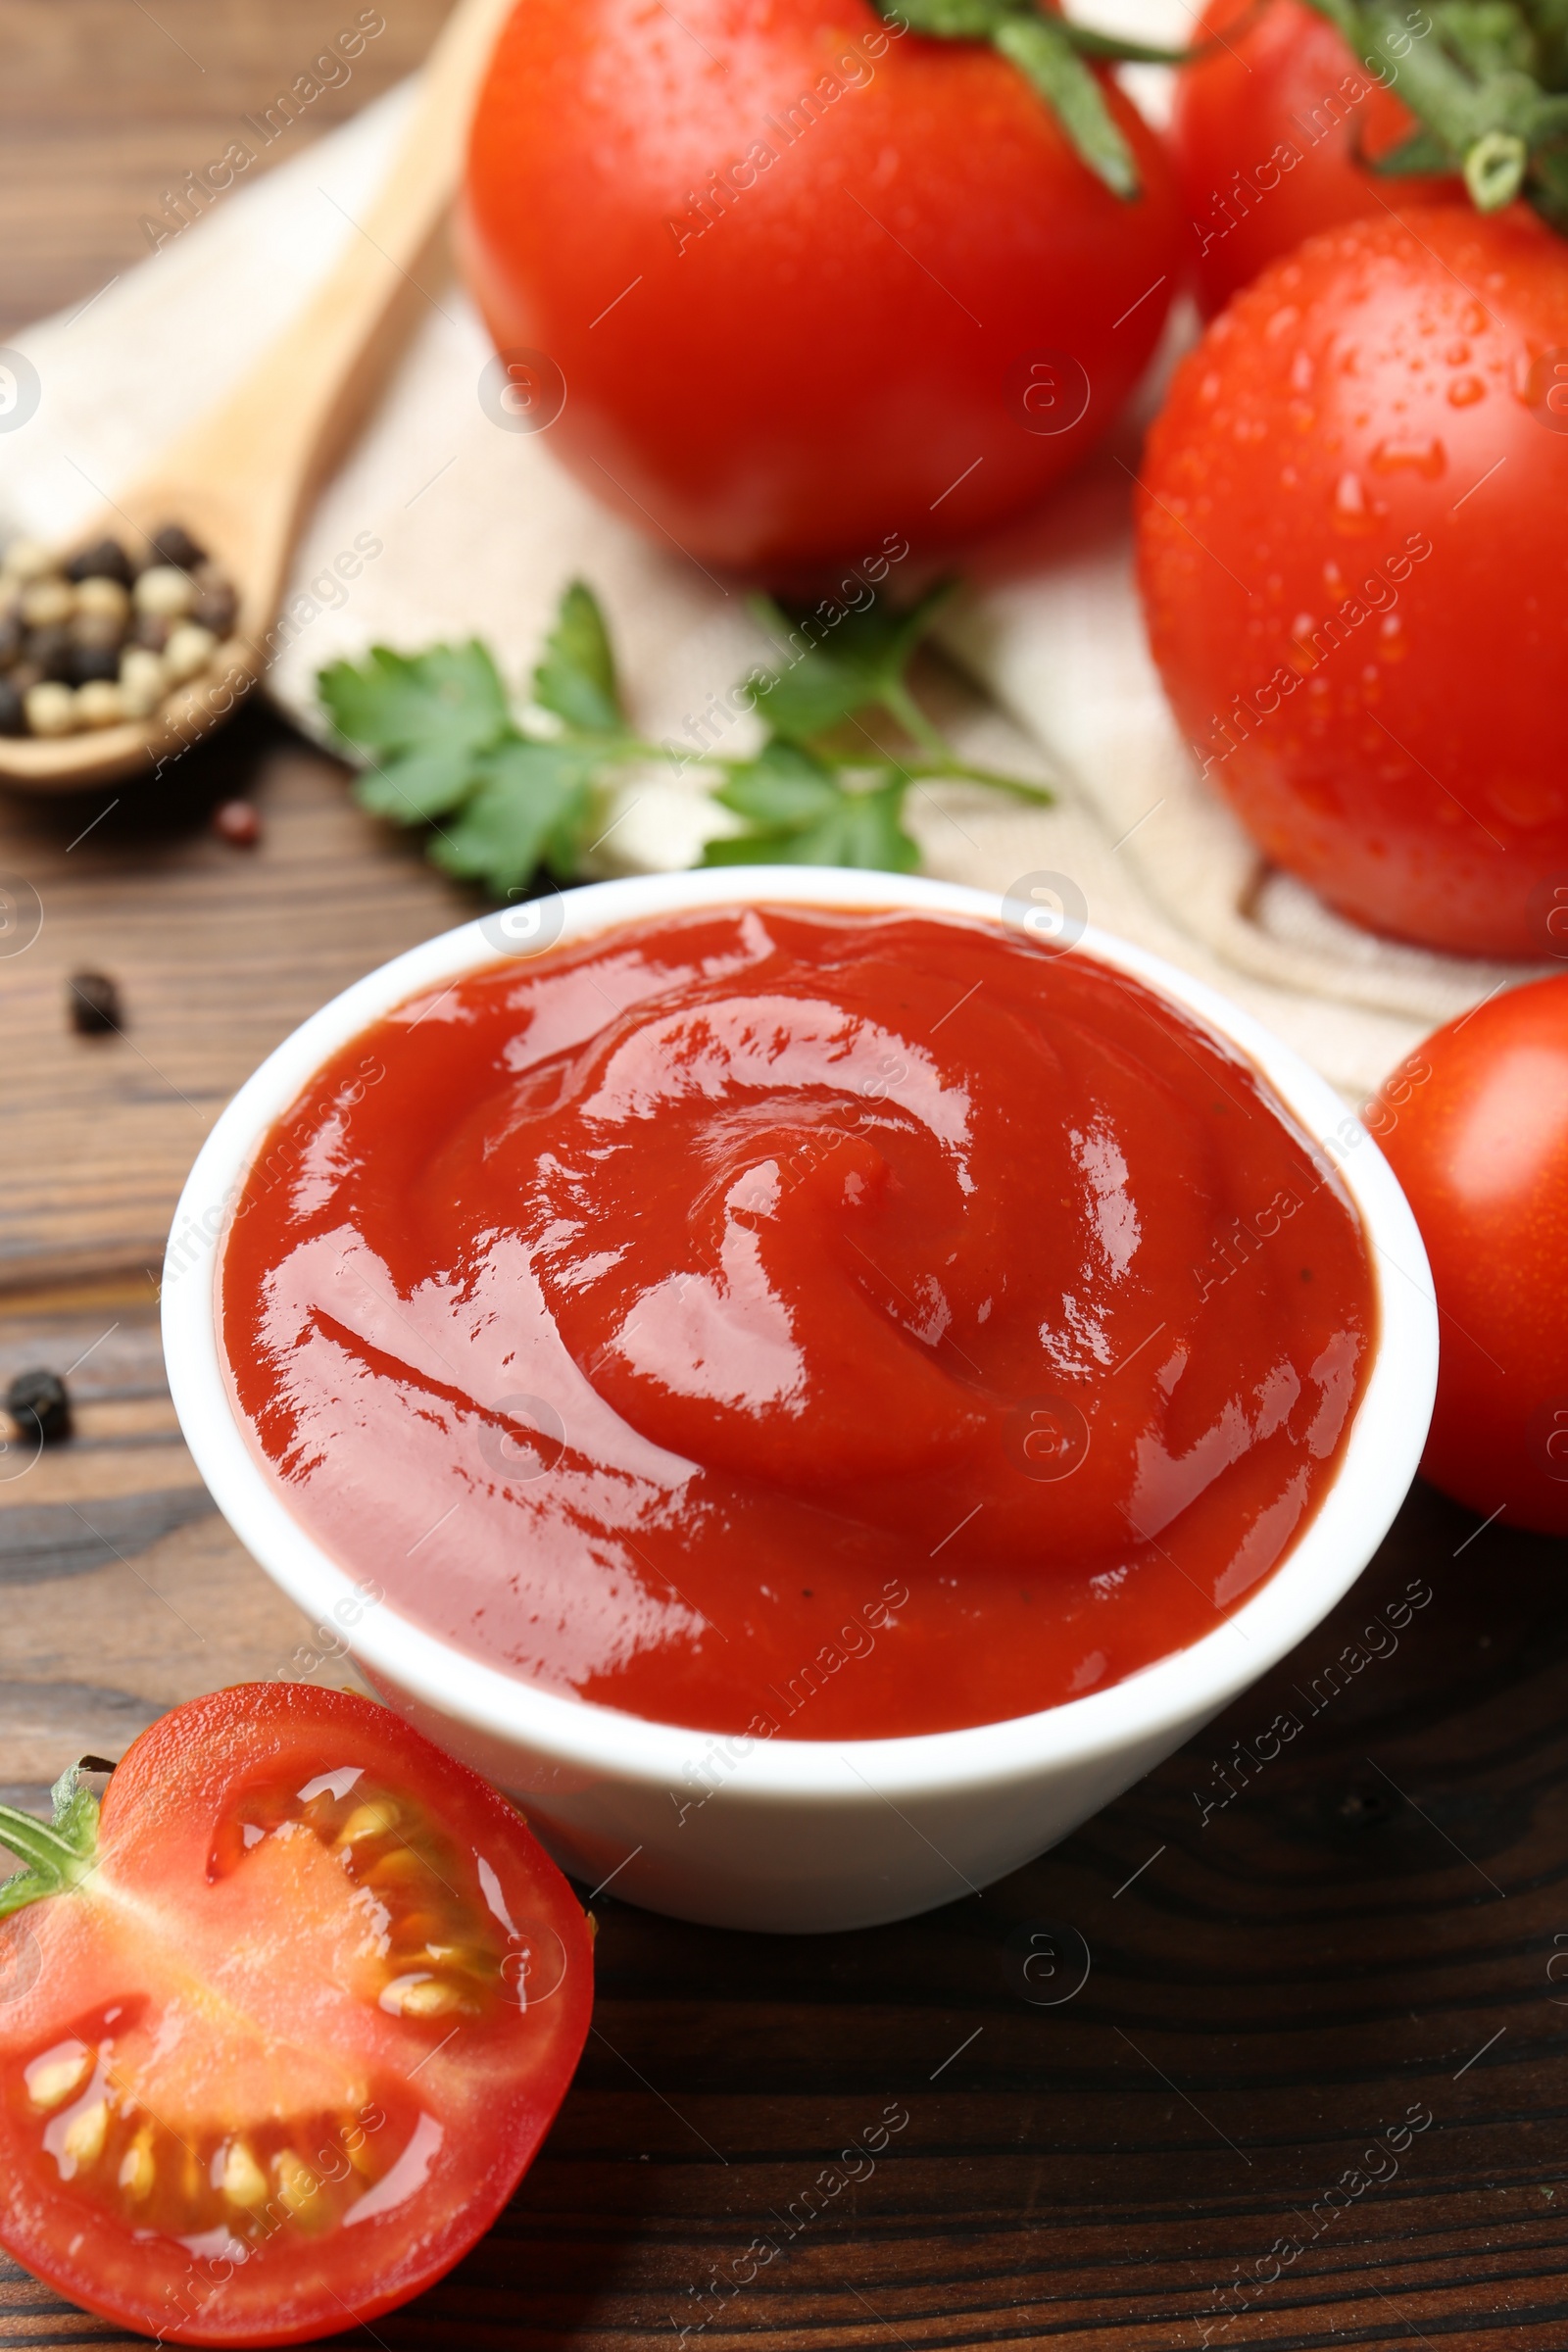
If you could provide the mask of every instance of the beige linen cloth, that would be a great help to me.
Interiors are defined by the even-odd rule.
[[[1523,973],[1380,942],[1342,923],[1298,884],[1265,870],[1233,819],[1196,777],[1148,657],[1130,567],[1128,470],[1104,455],[1059,494],[1043,516],[964,558],[969,587],[941,624],[945,645],[985,693],[947,716],[967,757],[1054,782],[1059,804],[1041,811],[955,785],[912,794],[909,812],[929,872],[996,892],[1039,870],[1071,875],[1097,923],[1165,956],[1247,1005],[1353,1099],[1369,1090],[1422,1035]],[[637,722],[654,739],[683,739],[688,721],[766,652],[739,592],[597,506],[553,460],[549,436],[498,428],[479,402],[489,343],[462,289],[436,279],[418,326],[366,429],[321,498],[303,537],[287,608],[294,634],[268,678],[277,702],[311,730],[321,732],[313,680],[321,663],[379,640],[405,650],[471,632],[489,640],[511,680],[522,683],[564,581],[583,575],[606,603]],[[36,413],[0,438],[0,534],[65,535],[245,369],[333,259],[379,178],[410,103],[407,84],[250,186],[242,184],[83,307],[14,337],[41,381]],[[687,865],[717,821],[699,782],[656,772],[630,782],[597,860],[605,871]],[[328,568],[364,533],[381,550],[347,587]],[[743,749],[750,718],[740,718],[720,748]]]

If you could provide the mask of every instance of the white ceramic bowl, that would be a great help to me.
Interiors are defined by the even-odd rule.
[[[1437,1383],[1437,1319],[1426,1257],[1412,1215],[1385,1160],[1331,1089],[1297,1054],[1224,999],[1154,956],[1089,929],[1080,949],[1171,998],[1247,1054],[1338,1166],[1365,1224],[1378,1291],[1380,1338],[1338,1475],[1298,1545],[1249,1600],[1205,1637],[1107,1689],[1026,1717],[935,1735],[838,1743],[722,1737],[564,1698],[498,1671],[357,1592],[354,1579],[292,1518],[284,1489],[264,1470],[233,1416],[219,1359],[216,1275],[230,1206],[262,1139],[327,1056],[403,1000],[497,959],[495,916],[428,941],[353,985],[289,1037],[239,1091],[211,1132],[179,1202],[164,1273],[163,1327],[173,1403],[200,1472],[239,1540],[318,1627],[412,1722],[517,1796],[557,1860],[592,1888],[612,1876],[616,1895],[698,1922],[765,1931],[832,1931],[899,1919],[984,1886],[1034,1857],[1137,1780],[1299,1642],[1344,1595],[1377,1547],[1416,1473]],[[788,867],[676,873],[593,885],[548,903],[568,943],[622,923],[708,905],[763,902],[917,910],[1005,920],[998,899],[969,889],[880,874]]]

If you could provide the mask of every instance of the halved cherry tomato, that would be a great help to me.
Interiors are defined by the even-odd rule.
[[[0,1835],[29,1865],[0,1891],[0,2242],[37,2276],[106,2319],[181,2344],[269,2345],[298,2342],[375,2317],[437,2279],[489,2227],[529,2163],[564,2094],[587,2033],[592,1993],[590,1932],[568,1886],[505,1799],[385,1709],[350,1692],[269,1683],[232,1689],[177,1707],[138,1739],[114,1773],[101,1808],[70,1773],[58,1787],[55,1830],[5,1810]]]
[[[1441,1490],[1506,1526],[1568,1535],[1568,1324],[1561,1296],[1568,1257],[1568,975],[1508,990],[1433,1035],[1384,1088],[1377,1114],[1368,1119],[1405,1191],[1425,1241],[1443,1321],[1437,1403],[1421,1470]],[[1568,886],[1553,906],[1557,946],[1568,945]]]

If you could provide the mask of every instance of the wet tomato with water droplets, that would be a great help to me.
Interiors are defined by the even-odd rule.
[[[34,2274],[105,2319],[177,2343],[254,2345],[296,2343],[375,2318],[438,2278],[490,2226],[536,2151],[567,2086],[588,2029],[592,1976],[588,1926],[566,1884],[507,1800],[386,1710],[351,1692],[273,1683],[232,1689],[176,1708],[138,1739],[112,1776],[101,1807],[74,1771],[57,1785],[54,1828],[0,1807],[0,1837],[24,1864],[0,1889],[0,2242]]]
[[[702,564],[758,569],[778,582],[867,560],[884,578],[890,551],[945,548],[1040,496],[1100,439],[1145,369],[1180,273],[1179,230],[1165,144],[1107,76],[1104,101],[1135,157],[1142,192],[1124,201],[1081,161],[1054,114],[1019,71],[982,41],[929,39],[859,0],[685,0],[674,10],[636,0],[527,0],[503,31],[475,111],[461,229],[467,277],[513,381],[500,395],[515,427],[548,426],[550,452],[634,525]]]
[[[1197,761],[1268,857],[1359,924],[1435,948],[1528,960],[1549,953],[1544,916],[1557,883],[1568,885],[1568,246],[1522,210],[1491,218],[1440,207],[1397,220],[1363,221],[1311,240],[1242,292],[1184,362],[1148,445],[1139,508],[1141,582],[1153,653]]]
[[[1559,976],[1496,994],[1427,1040],[1383,1088],[1373,1126],[1421,1226],[1443,1322],[1437,1401],[1422,1470],[1440,1489],[1504,1526],[1568,1537],[1568,1323],[1562,1311],[1562,1275],[1568,1256],[1568,976]],[[1568,953],[1568,889],[1566,884],[1552,911],[1557,953]]]

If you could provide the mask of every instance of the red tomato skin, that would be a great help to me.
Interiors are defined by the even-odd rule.
[[[100,1819],[99,1863],[143,1902],[184,1902],[206,1875],[214,1821],[236,1788],[270,1775],[319,1771],[324,1757],[351,1751],[394,1786],[415,1788],[446,1827],[478,1836],[508,1893],[523,1887],[561,1937],[568,1965],[544,2026],[559,2053],[544,2082],[520,2081],[494,2040],[477,2056],[480,2075],[469,2103],[483,2102],[484,2133],[452,2130],[420,2195],[417,2228],[375,2221],[335,2269],[329,2253],[302,2284],[278,2274],[264,2250],[218,2280],[169,2237],[132,2241],[128,2230],[94,2217],[47,2177],[17,2130],[11,2096],[0,2099],[0,2177],[7,2181],[0,2243],[34,2276],[103,2319],[175,2343],[265,2347],[312,2340],[393,2309],[444,2276],[496,2220],[550,2127],[586,2037],[592,2001],[592,1948],[585,1919],[569,1887],[506,1798],[393,1714],[357,1693],[287,1683],[236,1686],[175,1708],[133,1741],[109,1784]],[[74,1893],[44,1898],[19,1915],[38,1940],[42,1964],[34,1986],[0,2014],[0,2089],[7,2090],[21,2052],[39,2049],[118,1989],[105,1973],[105,1945]],[[439,2099],[440,2059],[420,2071],[420,2098]],[[199,1932],[190,1952],[199,1967]]]
[[[1356,218],[1404,213],[1432,202],[1467,202],[1458,176],[1381,178],[1356,158],[1385,156],[1417,127],[1396,90],[1358,61],[1337,29],[1303,0],[1272,0],[1260,11],[1253,0],[1209,0],[1195,39],[1224,34],[1224,44],[1178,75],[1170,139],[1180,192],[1194,241],[1200,303],[1205,318],[1214,316],[1266,266],[1310,236]]]
[[[1567,974],[1514,988],[1433,1035],[1407,1067],[1408,1101],[1390,1107],[1380,1142],[1410,1200],[1427,1248],[1442,1320],[1437,1405],[1421,1469],[1439,1489],[1487,1516],[1502,1511],[1502,1525],[1568,1536],[1568,1317],[1564,1311],[1564,1275],[1568,1265],[1568,979]]]
[[[461,232],[467,276],[499,348],[543,349],[563,370],[568,390],[550,447],[595,495],[702,562],[797,579],[869,556],[900,535],[921,553],[953,542],[1032,500],[1087,453],[1122,406],[1155,345],[1180,264],[1173,187],[1164,144],[1109,83],[1106,97],[1137,157],[1145,193],[1123,204],[1077,160],[1049,111],[1016,71],[989,48],[896,34],[864,0],[696,0],[673,16],[651,0],[525,0],[504,32],[476,109]],[[1068,351],[1088,373],[1090,398],[1080,424],[1054,435],[1028,429],[1012,370],[1041,350]],[[692,197],[761,143],[778,152],[704,229]],[[842,90],[786,144],[791,108],[828,76]]]
[[[1308,243],[1242,293],[1183,363],[1149,441],[1138,503],[1140,579],[1152,652],[1195,758],[1267,855],[1357,923],[1435,948],[1518,959],[1545,954],[1540,895],[1568,870],[1568,433],[1548,428],[1522,389],[1542,352],[1568,345],[1568,249],[1524,212],[1490,219],[1444,207],[1397,221],[1358,222]]]

